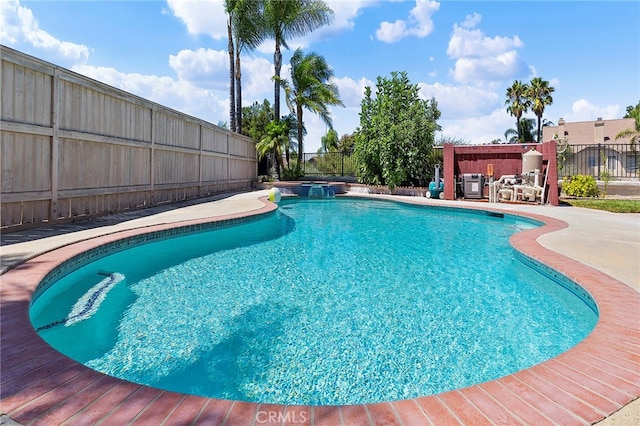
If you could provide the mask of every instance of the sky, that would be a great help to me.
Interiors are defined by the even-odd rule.
[[[296,47],[324,56],[333,71],[344,107],[331,108],[332,123],[339,136],[353,133],[358,127],[364,87],[369,86],[374,94],[378,77],[390,78],[393,71],[404,71],[423,99],[435,98],[441,113],[437,140],[448,139],[471,144],[482,144],[504,138],[505,131],[516,128],[515,119],[506,112],[506,91],[516,79],[526,83],[536,76],[548,81],[553,88],[553,103],[545,108],[543,118],[555,124],[562,117],[568,122],[623,118],[627,107],[640,103],[640,1],[413,1],[325,0],[335,13],[333,22],[302,38],[287,41],[291,50],[284,50],[282,77],[290,78],[288,63]],[[193,116],[215,123],[229,122],[229,65],[224,0],[110,1],[52,1],[0,0],[0,43],[4,45]],[[244,107],[268,99],[273,105],[273,40],[266,40],[258,49],[242,54],[242,86]],[[316,152],[328,128],[317,116],[306,110],[303,118],[308,132],[304,144],[304,152]],[[283,100],[281,113],[289,112]],[[535,118],[531,111],[525,117]]]

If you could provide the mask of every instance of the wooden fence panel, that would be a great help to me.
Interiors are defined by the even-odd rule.
[[[218,131],[212,128],[202,127],[202,149],[205,151],[221,153],[228,153],[227,145],[228,147],[228,138],[227,133],[223,133]]]
[[[217,156],[204,156],[202,164],[202,181],[208,183],[214,183],[218,184],[227,182],[229,177],[228,172],[228,158]]]
[[[75,216],[100,214],[207,195],[231,189],[249,189],[257,177],[257,165],[254,140],[232,133],[205,121],[181,113],[1,45],[0,83],[3,89],[0,96],[1,166],[0,184],[2,230]]]
[[[155,128],[155,144],[185,148],[200,149],[199,123],[186,120],[182,117],[170,113],[159,111],[154,112],[153,120]]]
[[[1,69],[2,73],[1,86],[3,90],[1,105],[2,119],[13,122],[45,126],[51,126],[51,101],[52,89],[50,76],[40,71],[17,64],[3,61]]]
[[[50,145],[48,137],[35,135],[21,135],[7,132],[2,134],[2,193],[12,193],[16,192],[31,193],[44,193],[50,190],[50,163],[46,160],[50,159]],[[25,165],[23,168],[17,165]]]

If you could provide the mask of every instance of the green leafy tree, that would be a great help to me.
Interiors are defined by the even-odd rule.
[[[553,99],[551,95],[555,89],[549,85],[548,81],[543,80],[539,77],[535,77],[531,81],[527,92],[527,96],[531,102],[531,108],[537,118],[537,142],[541,141],[542,116],[544,112],[545,106],[553,104]]]
[[[338,143],[338,151],[345,153],[351,153],[354,151],[355,139],[355,134],[344,134],[344,135],[340,137],[340,139]]]
[[[523,114],[527,112],[531,106],[531,100],[527,97],[529,92],[529,86],[516,79],[506,92],[507,99],[505,103],[507,106],[507,112],[516,118],[516,126],[517,140],[523,142],[524,142],[523,136],[520,132],[521,126],[520,122]],[[505,138],[510,141],[512,139],[508,138],[505,132]]]
[[[359,177],[362,183],[388,185],[391,189],[399,185],[423,185],[428,182],[431,165],[429,159],[435,139],[435,132],[441,130],[437,123],[440,115],[435,98],[428,101],[419,98],[417,85],[411,84],[405,72],[391,72],[391,78],[377,77],[376,98],[372,97],[371,87],[365,87],[365,95],[361,103],[360,126],[356,134],[355,149],[359,164]]]
[[[298,140],[299,154],[303,153],[303,111],[306,109],[319,115],[328,127],[332,128],[332,122],[329,107],[334,105],[345,106],[340,99],[337,85],[332,82],[333,76],[333,70],[322,56],[315,53],[305,54],[301,49],[297,49],[291,59],[291,81],[284,79],[279,80],[285,91],[287,105],[291,111],[296,116],[298,129],[297,142]],[[301,155],[298,155],[298,167],[300,164]]]
[[[264,0],[263,17],[264,24],[263,28],[267,36],[273,38],[275,42],[274,63],[275,74],[274,83],[274,109],[276,118],[280,116],[280,79],[282,63],[281,47],[288,48],[287,39],[306,35],[319,28],[333,21],[334,13],[324,1],[318,0]]]
[[[258,141],[262,139],[265,134],[265,130],[267,126],[274,118],[274,112],[268,100],[265,98],[261,104],[256,101],[250,107],[243,107],[242,111],[244,119],[244,125],[241,133]]]

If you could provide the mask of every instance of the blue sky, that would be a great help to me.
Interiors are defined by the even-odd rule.
[[[442,113],[439,123],[444,130],[437,136],[482,144],[503,137],[506,130],[515,127],[515,119],[505,111],[506,89],[517,79],[527,82],[536,76],[548,81],[555,88],[553,104],[547,107],[543,117],[555,123],[562,116],[567,122],[622,118],[627,106],[640,102],[640,1],[578,1],[380,1],[344,0],[327,2],[335,13],[334,23],[302,39],[288,41],[292,50],[298,47],[324,56],[332,67],[345,107],[332,109],[334,127],[340,136],[354,131],[359,123],[360,103],[365,85],[375,90],[377,76],[389,77],[392,71],[406,71],[412,83],[419,84],[421,97],[435,97]],[[183,112],[216,123],[228,120],[228,61],[225,17],[221,0],[178,1],[46,1],[0,0],[0,43]],[[266,99],[273,103],[273,40],[268,40],[258,49],[243,56],[243,99],[245,106]],[[305,111],[305,152],[315,151],[327,129],[319,118]],[[284,62],[287,66],[292,51],[284,51]],[[289,78],[288,68],[281,73]]]

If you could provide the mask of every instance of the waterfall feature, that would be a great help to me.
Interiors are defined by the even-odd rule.
[[[335,191],[330,185],[322,184],[311,184],[307,185],[303,185],[303,187],[308,186],[307,198],[312,199],[318,199],[331,198],[335,197]]]

